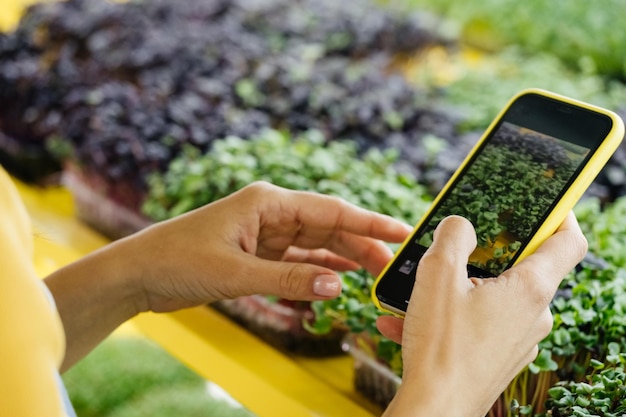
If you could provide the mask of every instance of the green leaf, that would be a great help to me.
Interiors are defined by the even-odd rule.
[[[560,386],[557,386],[553,387],[548,390],[548,394],[551,398],[556,399],[561,399],[566,398],[571,396],[572,394],[567,388]]]
[[[537,357],[533,363],[539,370],[544,371],[556,371],[558,368],[558,364],[552,358],[552,352],[547,349],[541,349]]]

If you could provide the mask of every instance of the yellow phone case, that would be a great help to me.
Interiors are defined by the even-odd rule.
[[[521,91],[511,98],[491,123],[455,172],[435,198],[429,210],[416,225],[412,233],[396,252],[393,258],[378,276],[373,286],[371,293],[372,300],[379,309],[398,316],[398,313],[384,308],[376,296],[376,289],[381,279],[404,249],[411,241],[413,234],[428,217],[431,211],[446,193],[483,143],[489,136],[505,113],[518,98],[527,94],[537,94],[608,116],[613,121],[613,126],[602,143],[590,159],[583,170],[561,197],[540,228],[532,237],[528,244],[522,251],[514,264],[516,264],[532,253],[550,236],[554,233],[599,173],[615,151],[624,137],[624,124],[621,118],[612,111],[538,88],[530,88]]]

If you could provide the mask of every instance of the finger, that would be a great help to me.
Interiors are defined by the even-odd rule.
[[[468,255],[476,248],[476,235],[473,226],[469,220],[460,216],[452,215],[443,219],[437,226],[434,232],[433,239],[433,243],[430,247],[443,245],[447,248],[458,249],[463,253],[462,258],[466,252]],[[453,255],[457,252],[452,250],[451,254]]]
[[[291,246],[285,253],[282,260],[288,262],[308,263],[326,267],[335,270],[340,271],[357,270],[362,266],[354,261],[338,255],[326,249],[305,249]]]
[[[308,228],[302,228],[296,238],[289,242],[285,242],[284,235],[275,230],[271,236],[267,235],[260,240],[257,256],[267,259],[277,259],[284,258],[284,246],[288,243],[291,247],[286,251],[291,251],[295,254],[299,250],[294,248],[299,248],[303,251],[325,250],[334,254],[335,259],[343,258],[357,264],[363,267],[375,275],[379,274],[393,256],[391,249],[382,241],[342,231],[305,230]],[[299,256],[304,257],[299,261],[304,261],[307,256],[320,255],[326,253],[322,251],[318,253],[299,252]],[[342,270],[355,268],[341,266]],[[317,260],[311,263],[323,265]],[[325,265],[331,268],[335,268],[329,265]]]
[[[245,258],[239,258],[239,262],[244,264],[240,266],[246,269],[235,275],[242,278],[243,282],[231,283],[236,286],[235,291],[237,295],[258,294],[273,295],[292,300],[320,300],[334,298],[341,293],[342,283],[341,279],[333,270],[312,264],[266,260],[250,255]]]
[[[393,256],[393,251],[384,242],[377,240],[354,235],[349,233],[337,233],[332,241],[327,242],[328,249],[341,256],[357,263],[374,275],[378,275],[384,268]]]
[[[553,235],[548,238],[536,251],[502,274],[500,278],[519,281],[518,285],[523,285],[523,294],[528,294],[539,308],[545,308],[553,297],[562,280],[583,258],[587,250],[587,242],[574,216],[571,212],[566,219]]]
[[[396,317],[390,316],[379,316],[376,321],[376,325],[381,334],[391,340],[401,345],[403,330],[404,320]]]
[[[301,191],[288,194],[295,208],[297,217],[305,228],[309,228],[343,231],[359,235],[396,243],[402,242],[411,231],[412,227],[389,216],[367,210],[359,207],[339,198],[307,192]]]
[[[469,256],[476,247],[476,235],[473,227],[467,219],[459,216],[450,216],[441,220],[434,233],[433,242],[420,261],[417,269],[416,282],[425,281],[419,285],[434,286],[463,282],[466,287],[472,283],[467,279],[467,264]],[[445,277],[455,278],[454,280],[438,279],[434,280],[428,278],[441,275],[441,270],[446,271]]]

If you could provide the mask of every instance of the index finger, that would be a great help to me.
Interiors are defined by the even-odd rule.
[[[303,229],[308,229],[340,231],[390,242],[402,242],[411,231],[412,227],[387,215],[368,210],[357,206],[337,197],[302,191],[292,193],[297,220],[301,223]],[[306,230],[301,230],[302,234]]]

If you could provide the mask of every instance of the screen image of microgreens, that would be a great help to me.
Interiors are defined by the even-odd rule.
[[[587,148],[509,123],[504,121],[493,136],[475,156],[453,185],[451,190],[431,215],[422,233],[416,237],[414,243],[426,249],[432,242],[434,229],[443,218],[451,214],[459,215],[469,219],[477,230],[477,247],[470,257],[469,264],[497,275],[508,267],[515,255],[539,224],[559,195],[564,189],[589,152]],[[406,270],[411,265],[403,265]]]

